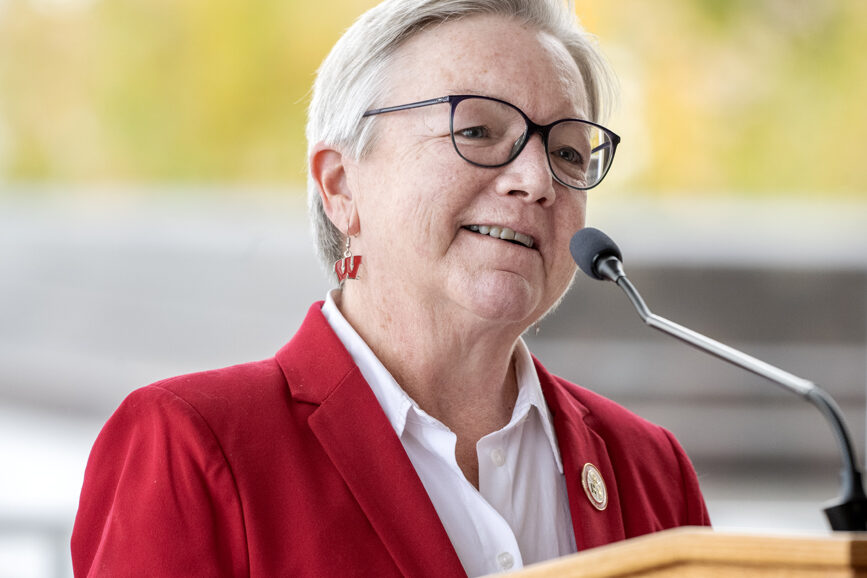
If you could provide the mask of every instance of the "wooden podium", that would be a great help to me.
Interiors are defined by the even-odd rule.
[[[778,536],[723,533],[706,528],[687,528],[669,530],[597,548],[555,560],[529,566],[513,575],[522,578],[674,577],[728,578],[733,577],[867,577],[867,533],[837,533],[819,536]]]

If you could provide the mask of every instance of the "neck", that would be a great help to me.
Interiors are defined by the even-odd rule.
[[[425,411],[445,424],[460,436],[461,431],[477,439],[504,426],[510,418],[517,394],[517,382],[512,361],[514,346],[521,332],[517,327],[501,327],[463,311],[445,310],[441,304],[426,304],[417,299],[366,292],[362,284],[349,281],[337,296],[336,302],[342,313],[404,390]]]

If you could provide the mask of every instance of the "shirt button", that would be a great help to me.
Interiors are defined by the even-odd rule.
[[[506,552],[501,552],[497,557],[497,562],[500,568],[504,570],[508,570],[512,568],[514,564],[514,558],[510,553]]]
[[[498,467],[500,467],[504,465],[506,461],[506,457],[504,452],[500,449],[496,449],[492,451],[490,456],[493,463]]]

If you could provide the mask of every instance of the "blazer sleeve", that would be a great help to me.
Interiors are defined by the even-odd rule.
[[[686,510],[683,525],[700,526],[710,526],[711,522],[704,499],[702,495],[696,473],[690,460],[685,452],[671,432],[663,428],[677,460],[682,482],[682,493]]]
[[[173,393],[156,385],[138,390],[128,397],[109,420],[98,437],[88,461],[71,543],[74,576],[243,576],[249,574],[242,507],[229,463],[211,429],[195,408]]]

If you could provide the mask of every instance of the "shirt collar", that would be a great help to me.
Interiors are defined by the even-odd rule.
[[[339,294],[340,289],[334,289],[328,293],[321,312],[337,336],[347,350],[372,390],[392,426],[399,437],[403,435],[410,409],[414,409],[419,415],[429,417],[399,385],[393,377],[341,313],[335,302],[335,295]],[[523,339],[519,338],[513,354],[518,390],[518,396],[511,420],[510,425],[535,408],[555,458],[559,472],[563,474],[563,467],[558,445],[553,426],[553,420],[542,391],[540,382],[530,353]]]
[[[518,413],[518,409],[523,402],[536,409],[544,431],[552,450],[560,473],[564,472],[558,444],[553,425],[553,419],[544,397],[536,368],[528,348],[522,338],[518,338],[513,355],[519,392],[513,416],[513,421]]]

